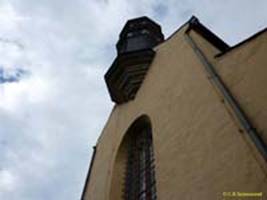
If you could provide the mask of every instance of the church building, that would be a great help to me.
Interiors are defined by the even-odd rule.
[[[262,30],[251,37],[234,46],[230,46],[213,33],[194,16],[169,37],[165,39],[160,25],[147,17],[141,17],[128,21],[122,29],[116,46],[117,56],[104,76],[111,100],[115,103],[114,107],[94,149],[81,200],[204,200],[243,199],[267,200],[267,53],[267,29]]]

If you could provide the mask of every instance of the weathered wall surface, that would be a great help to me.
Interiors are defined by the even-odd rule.
[[[222,192],[233,191],[243,191],[248,192],[263,191],[267,188],[266,170],[259,163],[245,137],[238,131],[238,127],[224,105],[207,78],[201,64],[191,48],[183,37],[185,27],[163,44],[157,47],[157,54],[140,89],[137,94],[135,100],[115,107],[97,144],[97,151],[89,183],[85,194],[86,200],[115,200],[115,196],[110,196],[110,192],[112,180],[113,167],[118,149],[124,134],[133,121],[142,114],[146,114],[150,117],[152,124],[156,165],[157,196],[159,200],[190,199],[207,200],[222,199]],[[239,98],[251,94],[246,91],[248,87],[258,87],[265,75],[259,76],[259,82],[254,82],[249,86],[248,78],[244,75],[236,80],[231,80],[240,73],[245,74],[241,65],[238,72],[234,75],[230,69],[237,66],[225,65],[223,59],[219,63],[220,73],[226,77],[231,76],[226,80]],[[242,104],[247,107],[254,121],[264,121],[264,113],[257,111],[257,105],[247,105],[255,99],[244,99]],[[266,108],[267,103],[257,98],[256,102],[262,107]],[[205,46],[205,41],[200,41],[205,47],[207,52],[214,52],[213,47]],[[244,84],[237,86],[242,80],[246,80]],[[247,62],[245,54],[242,62]],[[260,98],[266,99],[266,95]],[[234,65],[239,65],[237,61]],[[263,124],[259,127],[267,126]]]
[[[267,50],[267,33],[264,33],[259,36],[253,40],[240,46],[239,47],[216,59],[217,63],[216,64],[218,72],[239,102],[255,126],[256,127],[267,144],[267,100],[267,58],[266,54]]]

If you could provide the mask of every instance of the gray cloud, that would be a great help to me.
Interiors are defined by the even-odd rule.
[[[168,0],[164,2],[157,0],[147,0],[133,1],[115,0],[103,1],[83,0],[71,1],[1,0],[0,5],[0,38],[5,38],[9,41],[16,41],[24,47],[19,49],[16,45],[6,43],[0,46],[0,51],[3,55],[0,61],[0,65],[10,70],[21,66],[30,72],[31,76],[19,82],[0,85],[0,199],[16,200],[79,199],[87,171],[91,153],[91,148],[95,143],[111,110],[112,105],[104,83],[103,76],[116,54],[114,46],[117,40],[119,32],[127,19],[143,15],[151,16],[161,23],[166,34],[170,34],[189,18],[193,14],[199,16],[200,20],[231,44],[236,43],[267,25],[267,16],[265,12],[267,4],[264,0],[260,0],[255,4],[248,0],[230,1],[221,1],[205,0],[201,1],[191,0],[182,1]]]

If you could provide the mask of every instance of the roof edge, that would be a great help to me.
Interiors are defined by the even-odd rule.
[[[90,179],[92,169],[95,157],[97,146],[95,146],[97,145],[93,146],[93,150],[90,163],[89,166],[89,168],[87,172],[86,178],[82,192],[81,196],[81,200],[84,200],[85,195]]]
[[[219,37],[215,34],[209,29],[201,23],[200,22],[197,17],[193,16],[189,19],[188,23],[189,25],[187,32],[191,30],[192,29],[195,31],[212,44],[216,47],[223,52],[227,51],[230,47],[230,46]]]
[[[260,36],[264,33],[267,32],[267,27],[266,27],[261,30],[255,33],[249,37],[236,44],[232,46],[228,49],[227,50],[217,54],[217,55],[214,56],[217,58],[221,57],[235,49],[236,49],[246,44]]]
[[[228,48],[229,50],[230,46],[215,34],[201,23],[200,22],[198,18],[193,15],[190,19],[183,24],[167,38],[166,39],[163,43],[169,40],[178,32],[183,28],[188,25],[188,29],[185,31],[188,32],[191,30],[193,30],[195,31],[199,34],[205,39],[220,50],[220,51],[225,52]]]

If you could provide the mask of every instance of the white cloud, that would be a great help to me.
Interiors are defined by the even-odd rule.
[[[10,171],[6,170],[0,170],[0,189],[1,187],[0,196],[1,198],[1,192],[10,191],[14,190],[16,182],[16,178],[15,177]]]
[[[1,35],[2,35],[6,36],[10,34],[10,32],[17,30],[17,26],[20,21],[24,19],[23,17],[18,15],[10,3],[7,1],[3,2],[2,0],[0,10],[0,25],[1,23],[0,29]]]
[[[30,72],[29,77],[17,83],[11,83],[0,85],[0,170],[2,175],[5,179],[0,180],[0,198],[10,200],[79,199],[89,164],[91,149],[104,125],[112,106],[103,78],[105,72],[116,55],[115,48],[119,32],[127,19],[143,15],[151,16],[161,23],[167,36],[176,29],[189,18],[192,14],[196,14],[201,20],[231,43],[235,43],[267,24],[267,16],[265,12],[267,6],[264,0],[259,0],[257,4],[247,0],[231,1],[220,1],[204,0],[200,2],[195,0],[186,0],[182,1],[168,0],[164,2],[157,0],[125,1],[121,0],[98,1],[92,0],[62,1],[34,0],[1,0],[0,5],[0,66],[10,69],[22,67]],[[241,12],[240,4],[246,15]]]
[[[14,82],[6,84],[0,84],[0,97],[1,99],[0,104],[0,108],[7,111],[12,112],[16,112],[23,103],[22,101],[26,101],[29,103],[36,103],[40,102],[44,99],[45,99],[47,94],[49,94],[48,89],[49,91],[49,82],[45,82],[44,80],[40,79],[37,77],[32,77],[26,79],[19,82]]]

